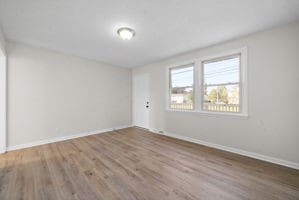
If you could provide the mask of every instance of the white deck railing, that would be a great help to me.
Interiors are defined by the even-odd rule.
[[[171,103],[170,106],[171,109],[186,110],[192,110],[193,108],[193,104],[191,103]]]
[[[220,104],[204,103],[203,108],[203,110],[211,111],[228,112],[239,112],[239,105],[233,104]],[[192,110],[193,108],[193,104],[191,103],[171,103],[170,106],[171,109],[186,110]]]
[[[233,104],[217,104],[205,103],[203,107],[204,110],[212,111],[227,112],[239,112],[239,105]]]

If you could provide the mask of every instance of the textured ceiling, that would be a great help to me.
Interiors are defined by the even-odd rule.
[[[135,67],[154,62],[188,51],[217,43],[299,19],[299,0],[0,0],[0,22],[7,39],[50,49],[100,61],[118,66],[129,67]],[[123,41],[117,36],[116,29],[122,26],[130,26],[136,30],[136,36],[130,41]]]

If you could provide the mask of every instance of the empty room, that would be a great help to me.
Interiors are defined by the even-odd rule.
[[[299,0],[87,0],[0,0],[0,200],[246,200],[299,200]]]

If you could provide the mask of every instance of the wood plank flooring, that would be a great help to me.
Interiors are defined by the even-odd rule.
[[[238,199],[263,199],[267,200],[276,199],[299,199],[299,171],[211,148],[155,134],[136,128],[128,128],[121,130],[60,142],[10,152],[0,156],[0,200],[7,200],[107,200],[132,200],[139,199],[172,200],[227,199],[231,200]]]

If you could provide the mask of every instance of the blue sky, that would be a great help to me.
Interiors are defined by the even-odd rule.
[[[239,80],[239,57],[235,58],[233,58],[225,60],[209,63],[204,64],[204,76],[205,78],[204,83],[207,84],[218,84],[232,82],[238,82]],[[175,87],[191,86],[193,82],[193,67],[186,67],[188,68],[173,69],[171,70],[172,80],[172,86]]]
[[[191,86],[193,83],[193,67],[187,67],[189,68],[185,68],[175,69],[171,70],[171,71],[172,77],[171,75],[172,81],[172,87],[176,87]]]

